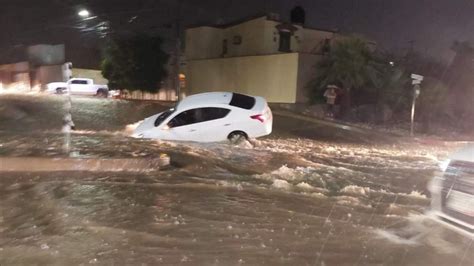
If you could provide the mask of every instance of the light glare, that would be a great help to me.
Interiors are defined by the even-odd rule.
[[[79,11],[78,14],[79,16],[84,17],[84,18],[89,17],[90,14],[88,10],[84,9],[83,9]]]

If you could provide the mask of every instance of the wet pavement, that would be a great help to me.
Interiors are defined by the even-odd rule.
[[[74,98],[72,115],[78,130],[71,136],[71,149],[67,155],[63,149],[64,137],[61,132],[64,97],[2,95],[0,99],[0,158],[49,157],[147,159],[165,153],[171,156],[171,166],[157,171],[130,171],[117,164],[118,172],[32,172],[33,164],[25,160],[24,172],[0,172],[0,265],[157,265],[470,265],[474,259],[472,240],[440,226],[424,214],[429,205],[429,193],[425,187],[440,163],[459,144],[425,145],[368,132],[356,132],[328,125],[300,121],[284,116],[275,116],[274,134],[258,140],[252,145],[232,146],[226,143],[206,144],[140,140],[128,138],[126,126],[168,107],[160,103],[78,98]]]

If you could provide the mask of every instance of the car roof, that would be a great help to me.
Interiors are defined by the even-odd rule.
[[[228,104],[229,104],[232,98],[233,92],[208,92],[206,93],[202,93],[189,96],[180,101],[175,109],[180,110],[187,109],[194,106],[198,105],[202,106],[203,105]]]
[[[450,157],[451,160],[461,161],[474,162],[474,144],[470,144],[453,153]]]

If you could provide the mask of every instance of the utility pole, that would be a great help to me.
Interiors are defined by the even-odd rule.
[[[180,101],[181,99],[181,93],[180,74],[180,66],[181,60],[180,62],[181,52],[181,39],[180,34],[181,26],[180,28],[181,20],[180,22],[182,0],[179,0],[177,7],[176,20],[175,24],[176,36],[175,66],[175,84],[176,88],[177,100]]]
[[[181,99],[181,94],[180,73],[180,65],[181,49],[180,28],[180,22],[178,18],[175,23],[176,37],[176,41],[175,62],[175,80],[176,92],[178,101],[182,100]]]
[[[412,104],[411,111],[411,117],[410,136],[413,137],[414,135],[414,126],[415,110],[416,100],[420,94],[421,89],[419,83],[420,85],[424,77],[420,75],[414,74],[412,74],[411,77],[412,78],[413,92]]]

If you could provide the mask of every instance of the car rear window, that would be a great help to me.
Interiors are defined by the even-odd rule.
[[[232,106],[233,106],[249,110],[253,108],[256,102],[256,99],[253,97],[241,94],[235,93],[234,92],[231,100],[229,104]]]

